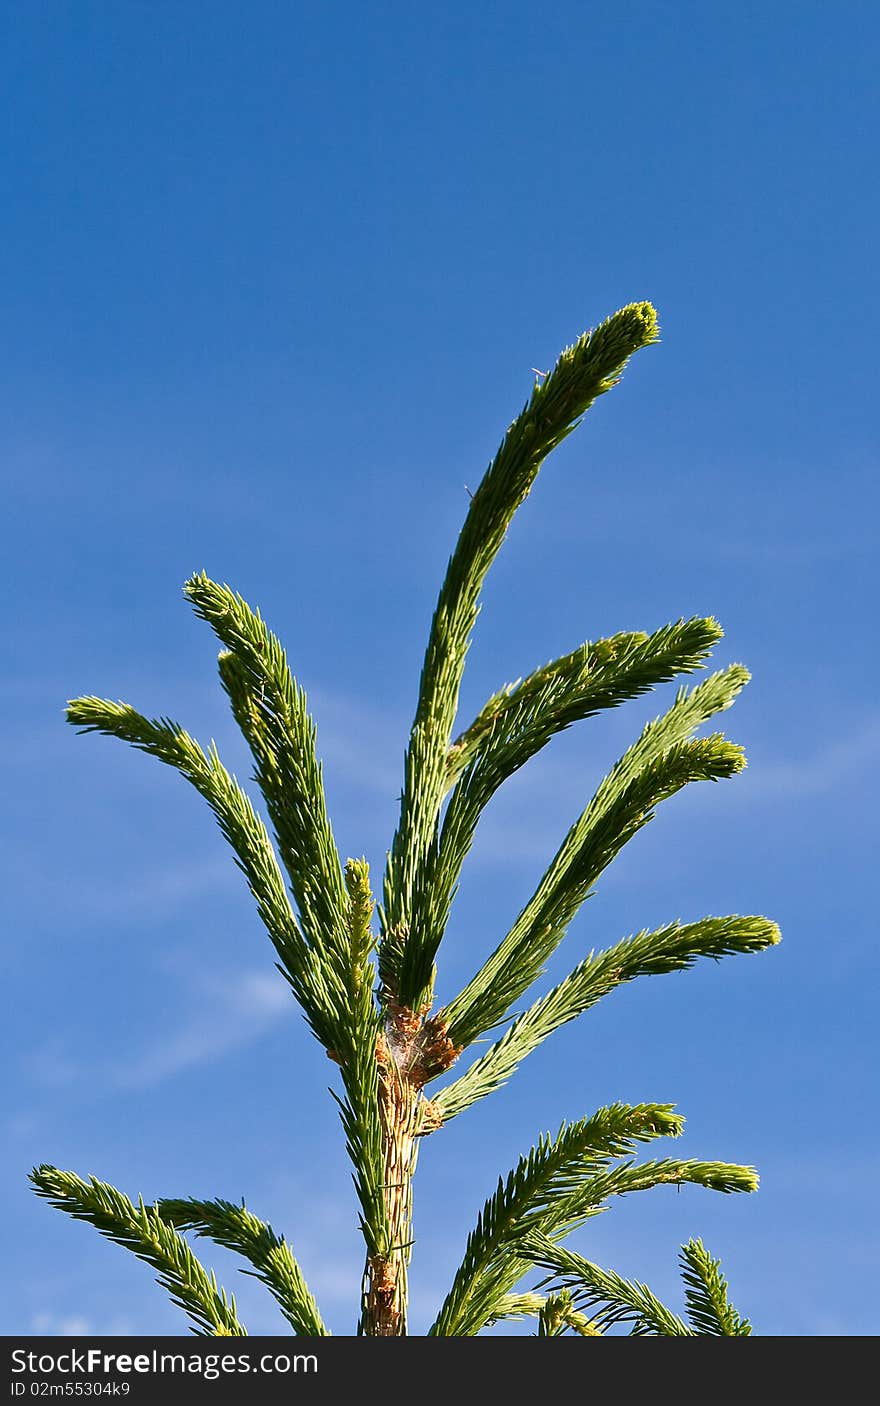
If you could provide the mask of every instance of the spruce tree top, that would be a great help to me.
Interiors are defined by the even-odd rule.
[[[572,432],[596,399],[617,384],[631,355],[658,340],[657,316],[650,302],[632,303],[578,339],[536,383],[474,494],[434,610],[405,764],[399,823],[388,854],[375,934],[369,870],[365,860],[341,861],[327,812],[314,725],[277,637],[237,593],[199,573],[186,582],[185,595],[221,641],[218,672],[248,746],[270,829],[211,744],[206,750],[169,718],[149,719],[127,704],[86,696],[69,703],[68,719],[82,731],[116,736],[176,768],[208,802],[248,884],[286,980],[314,1033],[339,1071],[341,1121],[353,1170],[366,1256],[357,1332],[395,1337],[406,1333],[407,1269],[413,1242],[411,1191],[418,1143],[508,1081],[522,1060],[555,1030],[636,976],[682,971],[700,958],[759,951],[779,941],[778,928],[765,918],[730,916],[671,922],[585,956],[563,981],[514,1018],[513,1008],[536,981],[607,865],[654,815],[657,805],[692,782],[731,777],[746,765],[742,749],[718,732],[700,735],[701,724],[730,706],[750,676],[736,664],[679,689],[670,708],[645,727],[574,821],[525,906],[465,987],[439,1010],[434,1007],[435,964],[464,862],[483,811],[500,786],[562,729],[703,668],[722,631],[712,618],[694,618],[585,643],[494,694],[467,727],[457,724],[459,691],[483,581],[546,456]],[[648,1291],[562,1248],[560,1241],[622,1194],[671,1182],[729,1192],[754,1190],[758,1181],[751,1167],[673,1158],[635,1162],[637,1145],[681,1132],[682,1120],[666,1103],[609,1106],[540,1138],[485,1202],[431,1335],[472,1336],[504,1318],[533,1316],[540,1335],[597,1335],[624,1323],[637,1335],[744,1335],[752,1329],[731,1307],[718,1265],[696,1239],[681,1252],[689,1318],[678,1318]],[[274,1296],[295,1334],[324,1335],[328,1330],[288,1243],[235,1199],[167,1199],[135,1204],[108,1184],[44,1165],[32,1173],[38,1193],[148,1261],[199,1333],[243,1335],[235,1304],[194,1256],[186,1231],[238,1251]],[[495,1038],[458,1076],[437,1084],[469,1048],[492,1030]],[[516,1290],[534,1266],[545,1272],[549,1293]]]

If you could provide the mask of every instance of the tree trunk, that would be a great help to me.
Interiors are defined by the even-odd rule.
[[[384,1185],[389,1235],[389,1247],[387,1255],[367,1257],[363,1326],[366,1335],[403,1336],[407,1331],[407,1270],[412,1240],[412,1180],[417,1153],[416,1130],[419,1117],[419,1089],[410,1079],[406,1070],[400,1068],[386,1047],[380,1050],[380,1108],[384,1145]]]
[[[407,1272],[412,1246],[412,1182],[420,1136],[440,1126],[434,1109],[421,1093],[427,1081],[449,1068],[460,1052],[448,1038],[445,1024],[436,1017],[427,1019],[427,1007],[416,1013],[389,1000],[386,1007],[385,1034],[378,1039],[376,1056],[379,1069],[379,1105],[384,1147],[383,1156],[384,1193],[389,1235],[387,1254],[368,1256],[365,1271],[361,1333],[370,1336],[404,1336],[407,1332]]]

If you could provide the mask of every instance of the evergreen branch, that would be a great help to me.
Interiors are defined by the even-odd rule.
[[[348,959],[346,964],[351,973],[353,989],[360,990],[366,984],[368,989],[372,989],[372,969],[369,964],[369,958],[374,946],[371,922],[374,907],[369,878],[369,865],[364,857],[358,860],[348,859],[345,868],[345,880],[348,897],[345,928],[348,942]]]
[[[752,1192],[759,1182],[754,1169],[733,1164],[672,1159],[635,1164],[629,1161],[612,1167],[609,1163],[631,1149],[636,1137],[625,1148],[622,1138],[616,1149],[606,1148],[602,1156],[582,1146],[584,1124],[565,1126],[553,1145],[545,1139],[516,1168],[486,1205],[469,1240],[463,1263],[431,1334],[447,1336],[470,1336],[479,1332],[532,1263],[525,1246],[532,1232],[555,1237],[564,1235],[606,1209],[609,1198],[666,1185],[693,1184],[724,1193]],[[660,1106],[669,1123],[637,1136],[639,1141],[666,1134],[678,1135],[682,1120],[670,1117],[667,1106]],[[618,1105],[600,1112],[596,1118],[627,1111]]]
[[[584,960],[565,979],[518,1018],[501,1037],[462,1076],[432,1097],[432,1106],[444,1123],[507,1082],[523,1059],[559,1027],[579,1016],[615,988],[640,976],[688,969],[701,958],[719,959],[729,954],[757,952],[781,940],[777,926],[765,918],[732,916],[704,919],[686,926],[676,922],[652,932],[644,931]]]
[[[521,1219],[519,1229],[525,1235],[532,1227],[546,1234],[566,1233],[584,1220],[603,1210],[608,1198],[653,1189],[662,1185],[695,1185],[724,1194],[751,1193],[758,1189],[758,1175],[753,1167],[717,1162],[703,1162],[693,1159],[664,1159],[639,1163],[625,1162],[611,1168],[602,1169],[575,1182],[565,1194],[554,1199],[551,1205]]]
[[[332,949],[343,941],[346,901],[341,865],[327,813],[321,768],[315,752],[315,726],[307,710],[305,695],[292,677],[283,648],[256,611],[226,585],[217,585],[203,573],[193,576],[183,587],[197,614],[209,623],[228,652],[220,656],[220,673],[236,719],[254,755],[256,779],[265,799],[305,932],[312,945]]]
[[[85,696],[68,703],[67,719],[83,732],[98,732],[121,739],[177,769],[209,804],[256,901],[260,916],[280,959],[279,969],[291,986],[319,1040],[327,1047],[333,1046],[340,1022],[344,1021],[345,995],[333,973],[306,942],[296,922],[269,835],[247,796],[221,762],[213,744],[208,754],[178,724],[166,719],[148,720],[127,704]]]
[[[720,1261],[712,1259],[700,1239],[691,1239],[681,1248],[680,1265],[684,1283],[688,1318],[697,1335],[730,1336],[750,1336],[752,1332],[751,1324],[734,1309],[729,1300],[727,1282],[721,1273]]]
[[[221,1200],[161,1199],[153,1208],[163,1221],[181,1231],[192,1231],[242,1255],[253,1267],[253,1275],[267,1286],[296,1334],[303,1336],[329,1336],[313,1297],[308,1289],[299,1266],[285,1240],[277,1236],[271,1227],[240,1205]]]
[[[573,1298],[570,1290],[562,1290],[547,1297],[539,1316],[539,1327],[538,1336],[564,1336],[567,1330],[584,1337],[602,1336],[602,1332],[589,1319],[574,1308]]]
[[[495,696],[447,755],[447,770],[458,777],[444,817],[436,851],[430,853],[414,883],[411,903],[412,923],[420,931],[420,949],[432,962],[444,932],[463,863],[471,846],[481,814],[499,787],[557,734],[574,723],[649,691],[653,686],[699,667],[723,632],[714,620],[697,618],[665,626],[649,637],[642,633],[621,634],[578,649],[536,671],[518,685]]]
[[[421,935],[411,923],[413,894],[417,875],[436,841],[439,812],[446,785],[447,754],[457,707],[460,684],[482,583],[503,541],[514,513],[528,494],[545,457],[569,435],[594,400],[618,382],[629,356],[658,337],[656,313],[649,303],[626,306],[563,353],[551,373],[535,386],[529,401],[510,428],[474,496],[446,575],[434,614],[421,677],[419,698],[406,760],[400,820],[389,857],[385,887],[385,923],[379,973],[396,1002],[418,1010],[429,997],[432,980],[432,955],[421,947]]]
[[[728,707],[750,676],[736,664],[706,680],[691,691],[682,688],[669,712],[648,725],[600,785],[592,801],[571,828],[535,892],[510,931],[474,978],[441,1014],[452,1042],[464,1047],[503,1018],[513,1002],[538,978],[547,960],[562,939],[573,916],[590,893],[599,876],[631,838],[653,818],[655,806],[692,782],[732,776],[745,767],[743,750],[717,734],[695,739],[690,735],[705,719]]]
[[[693,1330],[658,1299],[646,1285],[625,1279],[560,1246],[543,1234],[533,1232],[522,1241],[523,1254],[535,1265],[548,1270],[553,1277],[571,1297],[571,1301],[590,1314],[592,1321],[601,1329],[622,1324],[632,1324],[631,1336],[694,1336]]]
[[[757,1189],[758,1178],[753,1168],[730,1164],[689,1160],[665,1159],[660,1161],[640,1163],[625,1162],[614,1167],[605,1167],[572,1179],[570,1187],[547,1199],[545,1203],[526,1208],[518,1218],[514,1237],[505,1250],[482,1274],[473,1299],[482,1308],[515,1284],[532,1265],[524,1254],[522,1242],[533,1230],[549,1236],[563,1236],[607,1209],[608,1198],[653,1189],[662,1185],[696,1185],[723,1193],[748,1193]]]
[[[437,953],[481,815],[503,783],[567,727],[701,667],[722,632],[713,619],[679,620],[652,633],[630,632],[587,643],[495,693],[453,742],[460,687],[484,580],[547,455],[570,435],[595,400],[618,382],[631,354],[658,339],[656,312],[648,302],[626,306],[563,352],[551,373],[541,373],[522,412],[509,427],[471,502],[432,617],[404,770],[400,815],[385,869],[379,943],[372,934],[373,899],[366,860],[348,860],[343,871],[329,819],[314,724],[279,640],[239,594],[199,572],[184,585],[185,595],[221,641],[220,678],[250,751],[268,813],[269,831],[211,743],[206,751],[169,718],[147,719],[125,704],[85,697],[69,703],[68,718],[81,729],[113,735],[175,767],[208,802],[246,878],[287,980],[341,1076],[339,1104],[367,1248],[358,1333],[405,1336],[412,1223],[412,1181],[419,1139],[506,1082],[523,1059],[553,1032],[635,977],[687,969],[700,959],[761,950],[779,940],[778,928],[764,918],[731,916],[644,930],[587,959],[516,1019],[512,1007],[538,977],[605,869],[664,801],[693,781],[732,776],[746,764],[742,750],[719,734],[696,736],[703,722],[729,706],[750,676],[737,664],[677,693],[673,707],[650,723],[609,773],[570,830],[507,935],[454,1000],[431,1016]],[[673,1158],[636,1162],[638,1144],[681,1133],[682,1121],[667,1104],[614,1105],[539,1139],[484,1204],[430,1336],[477,1336],[487,1324],[531,1315],[539,1336],[596,1336],[623,1324],[636,1336],[750,1336],[752,1326],[733,1309],[721,1268],[698,1239],[680,1251],[688,1321],[670,1312],[644,1285],[621,1278],[560,1247],[561,1238],[607,1209],[611,1198],[667,1185],[693,1184],[724,1193],[752,1192],[759,1182],[751,1166]],[[192,1199],[134,1203],[105,1183],[43,1165],[30,1174],[37,1194],[143,1259],[202,1335],[244,1336],[235,1305],[183,1238],[186,1231],[242,1254],[298,1335],[329,1335],[298,1264],[284,1238],[240,1204]],[[464,1075],[431,1099],[423,1092],[480,1034],[504,1022],[510,1026]],[[516,1292],[525,1272],[537,1265],[550,1273],[534,1293]]]
[[[367,866],[355,862],[351,872],[354,888],[351,910],[344,915],[343,938],[349,950],[336,952],[332,961],[306,943],[296,923],[270,839],[245,794],[221,764],[214,748],[208,755],[179,726],[166,719],[149,721],[127,705],[87,697],[69,704],[68,718],[85,731],[98,731],[118,737],[176,767],[208,801],[245,874],[282,963],[282,969],[319,1040],[340,1063],[347,1099],[340,1104],[349,1153],[356,1167],[356,1185],[363,1213],[362,1224],[368,1244],[378,1252],[384,1244],[385,1218],[380,1124],[377,1106],[376,1040],[381,1027],[372,994],[369,924],[370,904]]]
[[[700,668],[714,646],[724,635],[719,623],[712,618],[696,617],[666,625],[649,635],[643,632],[625,632],[591,643],[587,641],[569,654],[538,668],[526,678],[504,688],[490,698],[470,726],[450,745],[446,768],[447,787],[456,783],[463,772],[490,751],[494,754],[492,768],[504,771],[494,790],[554,735],[575,723],[650,692],[654,687]]]
[[[30,1174],[37,1193],[57,1208],[93,1225],[107,1238],[129,1250],[156,1269],[158,1283],[170,1294],[172,1301],[187,1313],[201,1336],[246,1336],[246,1330],[238,1321],[234,1299],[218,1286],[214,1274],[205,1270],[174,1226],[164,1220],[155,1207],[146,1207],[142,1200],[136,1206],[117,1189],[92,1177],[87,1183],[72,1173],[43,1164]]]
[[[511,1245],[511,1236],[521,1233],[524,1218],[548,1217],[557,1202],[566,1202],[580,1183],[640,1143],[665,1135],[678,1136],[683,1122],[667,1105],[614,1105],[576,1123],[564,1125],[555,1139],[545,1135],[517,1165],[487,1201],[468,1240],[464,1258],[430,1334],[434,1336],[472,1336],[481,1330],[529,1265],[521,1263]]]
[[[486,1326],[491,1326],[498,1322],[507,1321],[531,1317],[539,1317],[547,1301],[545,1296],[532,1293],[511,1293],[503,1296],[487,1321]]]
[[[369,1255],[376,1256],[388,1253],[389,1233],[384,1189],[383,1136],[379,1105],[377,1045],[381,1032],[381,1022],[373,994],[374,970],[369,958],[374,943],[370,927],[373,907],[367,860],[348,860],[345,871],[348,900],[346,922],[348,949],[346,968],[348,1020],[342,1024],[335,1056],[339,1061],[346,1094],[345,1100],[338,1099],[348,1153],[355,1169],[354,1179],[361,1210],[361,1227]]]
[[[594,1321],[607,1327],[629,1323],[634,1336],[751,1336],[751,1325],[736,1312],[729,1302],[726,1282],[720,1272],[720,1262],[712,1259],[700,1240],[691,1240],[681,1249],[680,1262],[684,1282],[690,1326],[661,1303],[645,1285],[624,1279],[561,1247],[541,1232],[532,1232],[523,1238],[522,1249],[535,1265],[550,1271],[555,1292],[569,1293],[572,1301],[594,1314]]]

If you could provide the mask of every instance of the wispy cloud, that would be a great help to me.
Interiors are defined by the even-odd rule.
[[[32,1081],[42,1088],[56,1090],[69,1088],[79,1081],[84,1071],[81,1062],[72,1056],[63,1042],[57,1038],[45,1041],[38,1047],[27,1053],[23,1059],[24,1068]]]
[[[69,1089],[87,1082],[90,1088],[131,1089],[153,1087],[199,1065],[219,1059],[235,1049],[243,1048],[263,1036],[293,1009],[292,996],[280,977],[264,970],[248,970],[203,982],[196,994],[197,1011],[177,1029],[155,1035],[148,1044],[109,1076],[106,1062],[99,1063],[76,1057],[60,1042],[47,1043],[29,1053],[23,1062],[32,1080],[43,1088]]]
[[[272,1028],[292,1007],[291,996],[284,982],[270,973],[250,971],[223,981],[212,981],[207,989],[211,997],[210,1008],[195,1017],[175,1034],[155,1040],[137,1057],[117,1074],[115,1082],[119,1088],[137,1088],[154,1086],[188,1069],[219,1058],[232,1050],[249,1044]]]
[[[21,858],[17,878],[23,892],[28,884],[38,885],[41,899],[39,915],[52,942],[72,917],[81,936],[98,933],[110,922],[116,929],[132,924],[165,925],[219,893],[227,905],[239,898],[243,912],[249,906],[246,884],[232,857],[222,851],[217,855],[171,862],[110,863],[101,869],[89,859],[89,867],[72,858],[49,872],[36,855],[26,854]]]
[[[141,867],[135,875],[126,874],[116,878],[111,874],[101,876],[100,885],[86,889],[84,883],[77,895],[78,909],[96,917],[130,916],[159,918],[172,914],[209,893],[243,887],[244,882],[231,856],[221,853],[218,857],[190,860],[154,869]]]
[[[44,1311],[34,1314],[31,1323],[31,1329],[34,1334],[42,1336],[71,1336],[76,1337],[89,1335],[94,1331],[90,1320],[84,1316],[80,1315],[59,1316]]]
[[[318,726],[318,746],[328,770],[346,784],[374,792],[384,797],[393,797],[400,789],[403,771],[403,755],[408,735],[408,724],[402,712],[379,710],[365,699],[316,689],[311,696],[314,713]]]
[[[851,558],[853,555],[876,551],[876,543],[869,534],[857,535],[835,533],[831,535],[785,540],[776,535],[764,539],[747,537],[711,543],[711,556],[729,559],[763,563],[773,567],[786,566],[805,566]]]
[[[821,794],[850,783],[864,772],[865,766],[880,759],[880,719],[872,719],[846,736],[828,743],[812,753],[798,759],[756,764],[749,770],[746,786],[739,788],[739,793],[746,799],[764,797],[784,799]]]
[[[379,707],[369,698],[316,685],[309,690],[309,707],[317,723],[319,752],[347,784],[391,796],[399,790],[410,720],[405,706]],[[218,713],[219,689],[212,681],[194,686],[189,678],[162,679],[149,675],[129,674],[115,678],[112,690],[149,712],[148,699],[163,700],[203,742],[213,735],[226,761],[246,786],[250,780],[250,762],[242,739],[225,707]],[[54,678],[37,677],[0,681],[0,701],[16,708],[28,703],[37,709],[38,724],[19,718],[9,759],[12,764],[39,768],[73,759],[76,740],[64,720],[64,702],[71,687]],[[206,714],[211,721],[204,727],[198,723]],[[97,755],[113,755],[106,747]]]
[[[478,830],[470,865],[483,868],[506,868],[550,860],[571,823],[590,796],[596,778],[581,779],[575,771],[552,759],[544,759],[533,769],[527,769],[516,778],[516,804],[508,797],[490,807]],[[849,730],[846,736],[827,741],[804,756],[777,761],[752,760],[746,772],[725,789],[725,798],[730,797],[744,805],[775,800],[786,801],[854,788],[866,775],[865,768],[880,761],[880,718],[872,718]],[[688,789],[687,801],[690,806],[716,803],[712,791],[694,787]],[[551,807],[561,813],[556,816],[550,814]]]
[[[135,1331],[133,1321],[127,1318],[117,1317],[100,1324],[82,1314],[57,1315],[47,1311],[39,1311],[31,1317],[30,1330],[34,1335],[56,1337],[84,1337],[99,1334],[103,1336],[129,1336]]]

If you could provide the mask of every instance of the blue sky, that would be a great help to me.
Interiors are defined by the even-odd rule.
[[[214,639],[183,603],[179,586],[197,568],[236,586],[278,629],[314,708],[339,846],[380,866],[394,826],[402,756],[430,612],[468,497],[533,379],[583,329],[633,298],[656,302],[664,334],[546,465],[489,579],[461,702],[465,720],[496,687],[588,638],[710,612],[726,627],[717,660],[747,662],[755,680],[725,722],[751,758],[744,777],[673,799],[607,874],[546,979],[632,930],[706,913],[767,912],[784,927],[780,949],[626,987],[536,1053],[512,1084],[424,1145],[418,1171],[412,1329],[424,1332],[495,1178],[544,1130],[615,1099],[675,1101],[688,1120],[681,1154],[754,1162],[764,1177],[757,1197],[657,1192],[617,1206],[572,1243],[674,1299],[676,1247],[697,1233],[724,1259],[737,1301],[763,1335],[871,1335],[879,1148],[874,1121],[876,947],[869,859],[880,736],[874,620],[876,272],[877,7],[807,4],[496,4],[55,3],[4,6],[0,52],[4,106],[3,410],[6,804],[4,1199],[7,1233],[1,1316],[5,1332],[183,1332],[184,1322],[138,1262],[29,1195],[26,1170],[43,1160],[108,1179],[132,1194],[240,1197],[288,1234],[334,1330],[351,1332],[360,1267],[354,1203],[328,1084],[333,1072],[291,1003],[243,886],[205,807],[169,770],[109,739],[77,738],[61,719],[65,698],[92,691],[177,717],[245,777],[248,766],[216,680]],[[486,815],[455,908],[438,989],[450,997],[504,931],[594,785],[670,690],[570,731],[519,775]],[[212,1257],[253,1333],[280,1329],[267,1296],[220,1251]]]

